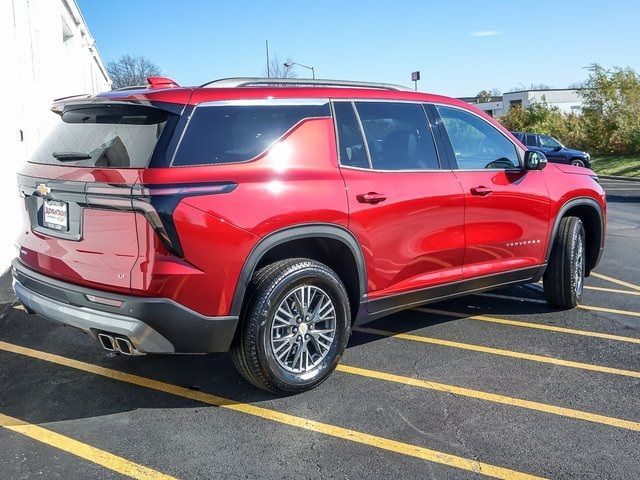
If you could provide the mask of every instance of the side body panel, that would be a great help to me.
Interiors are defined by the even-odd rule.
[[[461,279],[464,248],[463,213],[464,209],[462,190],[452,171],[413,172],[371,171],[343,167],[341,171],[347,186],[350,211],[349,227],[361,244],[367,267],[369,299],[454,281]],[[375,192],[386,195],[386,200],[375,205],[359,202],[357,196],[370,192]]]
[[[455,172],[460,181],[465,193],[465,227],[466,247],[464,263],[464,278],[470,278],[512,270],[537,266],[544,263],[545,251],[549,231],[550,211],[550,200],[543,176],[540,171],[516,171],[494,170],[464,171],[460,170]],[[485,196],[474,195],[472,189],[483,187],[493,192]]]
[[[135,293],[153,296],[167,296],[206,315],[228,315],[242,268],[252,248],[266,235],[291,226],[319,223],[347,227],[348,219],[347,201],[344,186],[337,164],[333,124],[330,118],[304,120],[287,135],[258,158],[248,162],[194,167],[150,168],[142,173],[140,180],[143,185],[210,182],[233,182],[238,185],[232,192],[218,195],[191,196],[183,199],[174,213],[174,220],[184,253],[184,260],[192,270],[181,279],[170,280],[170,272],[184,267],[163,255],[162,248],[155,242],[148,242],[145,248],[156,251],[153,260],[135,280],[133,287]]]

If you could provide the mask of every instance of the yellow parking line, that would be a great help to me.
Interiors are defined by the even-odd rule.
[[[583,310],[611,313],[628,316],[640,317],[640,312],[623,310],[596,306],[579,304],[575,308]],[[516,301],[523,301],[532,303],[547,304],[544,300],[506,295],[485,293],[473,294],[473,295],[478,296]]]
[[[437,345],[490,354],[514,358],[555,365],[603,373],[625,376],[635,378],[640,378],[640,372],[620,369],[598,365],[584,363],[520,352],[500,349],[478,345],[458,342],[410,334],[394,332],[385,330],[361,327],[356,327],[352,330],[359,332],[405,340]]]
[[[412,386],[492,402],[561,416],[636,431],[640,431],[640,423],[557,406],[486,392],[408,377],[341,364],[337,366],[337,371],[380,380]]]
[[[468,315],[456,312],[425,308],[414,308],[414,310],[426,313],[436,314],[449,316],[471,320],[521,327],[543,330],[576,335],[585,336],[618,341],[640,344],[640,338],[629,337],[590,331],[569,328],[543,324],[513,320],[481,315]]]
[[[640,317],[640,312],[623,310],[604,307],[593,306],[585,305],[578,305],[576,308],[584,310],[600,312],[611,313],[628,316]]]
[[[239,412],[310,431],[396,453],[496,478],[511,479],[539,479],[540,477],[450,454],[353,430],[303,418],[250,404],[238,402],[217,396],[140,376],[106,368],[72,359],[0,341],[0,350],[14,353],[68,367],[120,381]]]
[[[631,295],[640,296],[640,291],[630,291],[626,290],[616,289],[601,287],[589,286],[585,286],[584,288],[589,290],[600,291],[609,293],[613,293]]]
[[[640,286],[618,279],[595,272],[591,272],[591,276],[617,284],[640,292]]]
[[[123,475],[136,479],[170,480],[175,478],[147,467],[86,444],[44,428],[0,413],[0,427],[23,435],[101,466]]]

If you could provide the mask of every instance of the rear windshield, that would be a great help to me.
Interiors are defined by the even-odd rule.
[[[170,114],[162,110],[150,107],[134,105],[96,105],[66,108],[61,119],[45,138],[30,159],[30,163],[79,166],[83,167],[142,168],[146,167]]]
[[[177,166],[218,164],[241,162],[253,159],[268,148],[301,120],[309,118],[330,116],[329,102],[321,104],[305,105],[266,105],[204,106],[196,108],[179,146],[172,165]]]

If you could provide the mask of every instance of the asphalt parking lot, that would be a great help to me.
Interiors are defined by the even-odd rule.
[[[321,387],[301,395],[281,399],[261,392],[242,381],[227,355],[122,357],[109,355],[82,334],[27,314],[11,299],[6,275],[0,288],[5,299],[0,329],[0,478],[362,478],[473,478],[485,476],[508,478],[640,478],[640,182],[601,180],[609,195],[607,248],[596,275],[588,279],[582,308],[568,311],[551,311],[542,300],[539,285],[515,287],[427,306],[387,317],[355,331],[340,368]]]

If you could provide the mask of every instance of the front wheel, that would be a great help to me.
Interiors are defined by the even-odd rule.
[[[573,308],[578,304],[582,297],[584,286],[586,256],[584,227],[582,221],[577,217],[565,217],[561,221],[556,234],[548,265],[543,278],[544,293],[548,304],[552,306],[564,308]]]
[[[311,389],[323,382],[336,367],[346,347],[350,332],[351,320],[349,302],[345,288],[338,276],[324,264],[310,259],[288,259],[276,262],[261,269],[252,277],[251,294],[243,316],[239,331],[231,350],[234,364],[243,377],[260,388],[279,394],[292,394]]]

